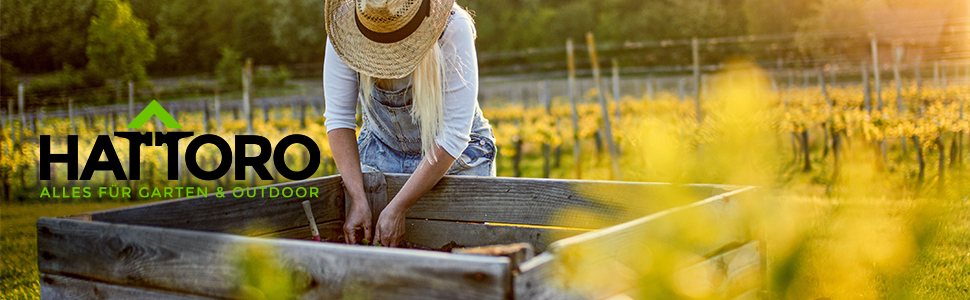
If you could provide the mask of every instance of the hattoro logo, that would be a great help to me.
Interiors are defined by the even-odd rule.
[[[179,141],[184,138],[193,137],[186,147],[184,154],[185,166],[192,175],[202,180],[215,180],[226,175],[233,164],[235,164],[235,180],[246,180],[246,167],[252,167],[259,178],[263,180],[273,180],[272,176],[265,165],[271,157],[280,175],[291,180],[299,180],[310,178],[320,166],[320,149],[314,140],[304,135],[296,134],[283,137],[274,148],[266,137],[255,135],[235,135],[233,148],[223,137],[212,134],[204,134],[194,137],[195,133],[182,131],[156,132],[129,131],[114,133],[114,137],[127,139],[129,143],[129,157],[128,174],[126,174],[110,136],[104,135],[97,136],[80,176],[78,176],[78,135],[68,135],[68,153],[52,154],[50,147],[50,135],[40,135],[40,171],[54,163],[64,163],[68,165],[68,180],[90,180],[96,171],[113,173],[117,180],[140,180],[141,146],[153,147],[167,146],[168,166],[168,180],[178,180],[177,157],[179,153]],[[154,100],[128,124],[127,129],[139,129],[153,117],[157,117],[167,129],[182,129],[182,125],[156,101]],[[302,170],[296,171],[289,169],[284,160],[286,148],[297,144],[303,145],[310,154],[308,165]],[[214,170],[203,170],[196,159],[199,149],[205,144],[211,144],[217,147],[223,156]],[[251,144],[258,155],[247,157],[245,149]],[[50,180],[50,172],[39,172],[40,180]],[[107,160],[99,160],[103,155]],[[237,150],[234,156],[233,149]]]

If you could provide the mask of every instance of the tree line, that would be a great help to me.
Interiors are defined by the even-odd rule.
[[[97,48],[97,34],[102,40],[139,39],[137,30],[111,34],[98,31],[99,5],[128,5],[132,16],[126,26],[143,27],[146,43],[137,42],[121,45],[145,53],[126,63],[143,64],[147,73],[154,75],[171,75],[215,72],[220,60],[228,53],[253,59],[257,65],[305,64],[322,62],[326,37],[324,22],[324,0],[259,0],[237,1],[211,0],[5,0],[0,12],[1,58],[24,73],[41,73],[62,70],[66,65],[76,69],[87,69],[99,50],[92,55],[92,42]],[[459,4],[470,9],[476,18],[479,52],[496,52],[548,47],[561,47],[566,39],[582,40],[586,32],[593,32],[603,44],[620,44],[626,42],[713,37],[797,33],[868,25],[867,11],[882,9],[934,9],[946,12],[948,18],[966,17],[967,9],[952,9],[968,5],[962,0],[689,0],[684,1],[586,0],[459,0]],[[804,44],[791,46],[797,52],[832,51],[817,45],[826,41],[805,38],[798,41]],[[741,46],[720,48],[717,55],[725,57],[752,51]],[[122,76],[108,72],[102,76],[110,78],[133,76],[129,73]],[[661,56],[654,59],[656,64],[677,57]],[[484,63],[510,63],[497,61]]]

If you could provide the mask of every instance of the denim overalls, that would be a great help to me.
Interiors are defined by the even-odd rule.
[[[363,124],[358,140],[361,165],[364,172],[404,173],[412,174],[422,160],[420,126],[412,121],[410,111],[412,104],[411,85],[392,91],[373,86],[370,102],[363,105]],[[446,173],[452,175],[496,176],[496,169],[494,164],[495,152],[495,139],[488,121],[483,117],[481,109],[477,108],[473,117],[469,144]]]

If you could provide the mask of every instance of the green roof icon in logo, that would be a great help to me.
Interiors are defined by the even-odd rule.
[[[130,122],[127,128],[132,129],[136,129],[141,127],[153,116],[157,116],[161,122],[165,125],[166,128],[173,128],[177,129],[182,127],[155,99],[151,103]]]

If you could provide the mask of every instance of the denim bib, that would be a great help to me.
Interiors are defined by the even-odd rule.
[[[372,88],[371,100],[363,106],[363,124],[358,140],[359,153],[363,172],[376,171],[390,173],[413,173],[422,160],[420,126],[412,120],[410,113],[412,106],[412,98],[411,85],[395,90],[386,90],[376,86]],[[495,176],[495,140],[489,123],[483,116],[480,108],[477,108],[473,116],[469,144],[448,170],[447,175]]]

